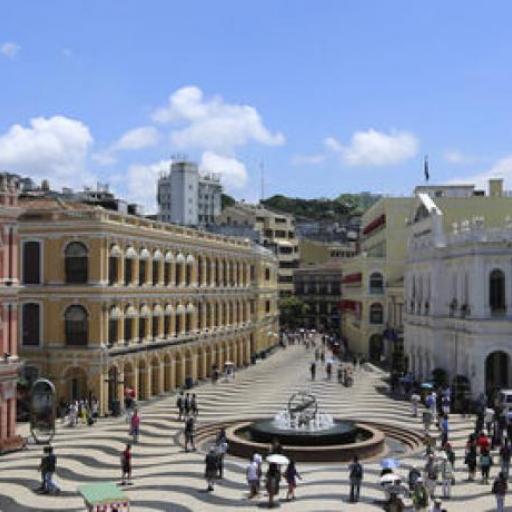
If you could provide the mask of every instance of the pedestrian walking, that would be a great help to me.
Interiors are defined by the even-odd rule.
[[[411,410],[413,418],[418,416],[418,406],[420,401],[420,397],[417,393],[413,393],[410,398],[411,402]]]
[[[497,508],[497,512],[504,512],[505,497],[508,489],[508,485],[507,478],[502,471],[500,472],[493,483],[492,492],[495,496]]]
[[[453,476],[454,474],[452,465],[445,453],[441,464],[441,472],[442,484],[443,498],[448,499],[451,497],[451,488],[453,481]]]
[[[295,462],[291,459],[285,471],[285,478],[288,485],[288,489],[286,497],[287,501],[296,500],[295,491],[297,485],[296,478],[302,479],[296,469]]]
[[[251,499],[256,496],[259,492],[259,466],[254,456],[253,457],[247,466],[246,473],[247,480],[249,487],[249,494],[248,499]]]
[[[190,450],[188,449],[189,443],[192,447],[193,452],[196,450],[194,442],[195,436],[195,421],[193,415],[186,416],[185,423],[184,431],[185,441],[185,451],[187,452]]]
[[[415,512],[427,512],[427,508],[429,503],[429,495],[427,490],[421,478],[419,478],[416,483],[416,485],[412,494],[412,500]]]
[[[184,412],[185,416],[188,416],[190,414],[191,408],[191,400],[190,393],[186,393],[186,395],[184,401]]]
[[[133,439],[133,443],[138,443],[138,441],[140,430],[140,417],[138,413],[138,409],[134,409],[133,415],[131,416],[130,425],[130,435],[131,435]]]
[[[482,483],[487,485],[488,484],[490,469],[493,463],[491,455],[489,451],[483,449],[480,456],[480,464],[482,479]]]
[[[349,501],[355,503],[359,501],[361,483],[363,479],[363,473],[364,473],[362,464],[358,461],[358,456],[354,456],[353,460],[349,467],[350,492]]]
[[[39,490],[46,494],[56,494],[60,493],[60,489],[53,480],[53,476],[56,470],[57,459],[52,446],[46,446],[43,451],[43,455],[38,469],[41,473],[42,483]]]
[[[413,466],[410,470],[408,476],[408,482],[409,490],[411,493],[414,489],[419,478],[420,480],[421,476],[421,473],[417,466]]]
[[[435,496],[436,484],[437,486],[438,469],[439,469],[436,463],[435,458],[433,454],[429,454],[427,457],[427,460],[424,471],[424,484],[428,492],[430,498],[433,499]]]
[[[178,413],[178,420],[181,421],[183,416],[184,410],[184,396],[182,391],[181,390],[177,397],[176,401],[176,405]]]
[[[441,448],[443,448],[448,441],[449,431],[449,423],[448,416],[446,413],[441,419],[440,423],[441,433]]]
[[[122,451],[120,459],[121,463],[121,484],[124,485],[131,483],[132,464],[132,460],[131,445],[127,443],[125,449]]]
[[[315,380],[316,372],[316,363],[313,361],[310,366],[311,380]]]
[[[191,408],[191,412],[196,418],[198,415],[198,411],[197,398],[195,393],[192,395],[190,407]]]
[[[212,446],[206,456],[205,461],[205,476],[207,483],[207,491],[214,491],[214,483],[217,476],[218,468],[217,469],[218,460],[217,456],[215,452],[215,448]]]
[[[506,438],[500,450],[500,457],[501,471],[507,480],[509,476],[510,462],[512,454],[512,447],[510,442],[508,438]]]
[[[275,497],[279,495],[279,489],[281,474],[278,465],[274,463],[270,463],[267,471],[266,478],[266,488],[268,495],[269,500],[268,504],[269,508],[273,507],[274,503]]]

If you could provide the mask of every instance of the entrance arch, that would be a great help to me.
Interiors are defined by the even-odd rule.
[[[381,334],[375,334],[370,337],[369,342],[369,358],[371,362],[380,362],[381,356],[383,353],[383,342]]]
[[[63,376],[65,393],[64,395],[67,402],[74,401],[88,398],[87,375],[84,369],[79,367],[72,367],[67,369]]]
[[[151,388],[150,395],[153,396],[159,395],[161,391],[160,388],[160,362],[156,357],[151,362]]]
[[[138,383],[137,396],[138,400],[145,400],[149,397],[146,396],[146,382],[147,374],[146,365],[145,361],[141,360],[138,364]]]
[[[489,399],[493,398],[496,391],[501,388],[508,388],[510,381],[510,359],[507,353],[503,351],[494,351],[488,355],[485,361],[485,387],[486,393]]]

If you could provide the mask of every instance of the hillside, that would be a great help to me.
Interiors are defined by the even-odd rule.
[[[360,194],[342,194],[334,199],[323,198],[315,199],[292,198],[281,195],[275,195],[263,201],[264,206],[292,214],[297,218],[305,218],[315,220],[337,220],[362,213],[374,203],[378,200],[379,196],[367,193]]]

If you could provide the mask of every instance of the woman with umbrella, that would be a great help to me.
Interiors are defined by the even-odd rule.
[[[272,454],[267,457],[266,460],[269,464],[266,476],[266,489],[268,494],[269,500],[269,508],[274,507],[274,498],[279,495],[279,488],[281,476],[280,466],[285,465],[289,463],[289,459],[283,455],[279,454]]]

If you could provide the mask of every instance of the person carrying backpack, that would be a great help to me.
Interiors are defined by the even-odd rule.
[[[361,484],[363,477],[363,467],[359,461],[358,456],[354,456],[352,463],[349,466],[350,489],[350,493],[349,502],[355,503],[359,501]]]
[[[480,457],[480,464],[482,479],[482,484],[488,484],[490,469],[493,463],[491,455],[488,450],[482,450]]]

